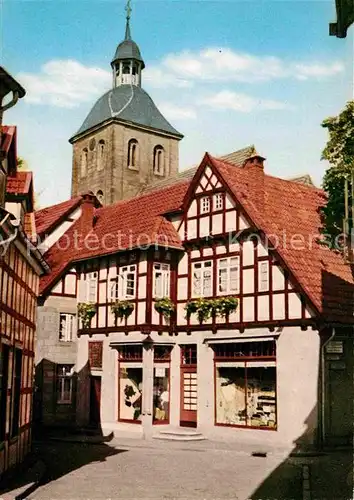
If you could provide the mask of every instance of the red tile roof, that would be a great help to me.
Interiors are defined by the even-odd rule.
[[[279,258],[287,267],[300,288],[307,296],[316,311],[324,316],[326,320],[353,321],[353,275],[350,266],[344,262],[342,255],[331,250],[318,243],[321,224],[319,209],[326,203],[325,193],[321,190],[295,182],[284,180],[267,175],[258,167],[249,167],[239,168],[230,163],[206,156],[202,163],[206,161],[215,168],[257,229],[269,237],[270,243],[276,248]],[[173,225],[161,215],[179,208],[195,180],[181,182],[141,196],[106,207],[95,210],[95,223],[93,228],[83,228],[79,219],[59,242],[59,248],[67,246],[68,250],[58,251],[56,244],[48,251],[45,257],[52,269],[51,274],[41,279],[41,294],[48,290],[72,261],[112,253],[142,244],[145,238],[152,243],[157,242],[181,249],[181,242]],[[74,248],[74,231],[85,234],[90,233],[90,247]]]
[[[168,187],[162,190],[128,200],[119,202],[113,205],[97,209],[94,213],[94,226],[92,230],[88,224],[83,228],[81,219],[74,223],[66,233],[45,255],[46,260],[52,269],[51,274],[42,278],[40,285],[40,293],[44,293],[72,261],[95,257],[101,255],[106,255],[148,244],[158,243],[162,246],[167,246],[182,249],[181,241],[172,223],[159,214],[179,208],[190,182],[182,182]],[[58,248],[68,248],[64,251],[58,251]],[[84,243],[84,236],[88,237]]]
[[[33,178],[32,172],[24,171],[17,171],[15,176],[8,176],[7,180],[6,190],[8,194],[23,195],[29,194],[30,190],[31,183]]]
[[[49,232],[60,223],[60,221],[64,218],[79,205],[82,199],[81,195],[52,206],[41,209],[35,212],[35,218],[37,234],[41,236]]]

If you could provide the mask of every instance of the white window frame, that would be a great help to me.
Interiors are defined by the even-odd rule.
[[[59,318],[59,342],[72,342],[74,338],[74,335],[76,323],[76,315],[72,313],[60,313]]]
[[[213,260],[208,260],[204,261],[194,262],[192,265],[192,288],[191,293],[192,297],[209,297],[213,295]],[[207,271],[210,272],[210,285],[206,291],[206,285],[207,281],[206,277]],[[197,291],[197,287],[196,283],[198,278],[200,281],[200,287],[199,285],[200,292]],[[199,273],[199,279],[197,276]]]
[[[153,153],[153,160],[154,174],[160,176],[164,176],[165,172],[165,160],[164,149],[162,146],[158,145],[159,146],[155,146]]]
[[[57,404],[72,404],[73,383],[74,365],[63,364],[65,365],[57,364],[57,377],[58,389]],[[65,380],[69,379],[70,381],[69,398],[65,399]],[[62,367],[62,374],[60,374],[59,367]]]
[[[262,292],[269,291],[269,262],[267,261],[260,261],[259,264],[258,285],[258,291]]]
[[[204,196],[200,198],[200,212],[201,214],[210,213],[211,208],[210,197],[211,196]]]
[[[223,295],[238,294],[240,290],[240,260],[238,256],[234,256],[230,257],[225,257],[219,258],[217,263],[218,267],[217,278],[217,295]],[[221,289],[223,281],[226,281],[225,290]],[[223,274],[226,278],[226,280],[221,278]],[[234,283],[235,279],[237,281]]]
[[[216,193],[213,198],[214,210],[214,211],[218,211],[223,209],[223,194],[221,193]]]
[[[86,276],[86,300],[87,302],[96,303],[97,301],[97,293],[98,277],[98,273],[96,272],[91,272],[93,273],[88,273]]]
[[[119,272],[117,278],[111,280],[110,298],[113,303],[117,300],[128,300],[135,299],[136,295],[137,285],[137,268],[136,264],[133,264],[120,267]],[[133,275],[133,293],[128,293],[128,277],[129,273]]]
[[[163,263],[153,263],[153,298],[161,298],[170,296],[170,265]],[[158,279],[159,277],[160,274],[160,280]]]

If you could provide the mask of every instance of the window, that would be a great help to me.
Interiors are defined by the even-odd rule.
[[[119,351],[119,420],[126,421],[133,421],[139,423],[140,421],[142,398],[142,383],[143,379],[142,358],[143,354],[141,345],[131,346],[128,345],[120,347]]]
[[[162,146],[157,146],[154,148],[153,159],[153,171],[155,175],[158,175],[163,176],[164,174],[164,150]]]
[[[59,340],[63,342],[72,342],[73,340],[74,333],[76,324],[76,316],[75,314],[67,313],[60,313],[59,337]]]
[[[87,276],[87,280],[86,287],[87,285],[86,291],[87,297],[87,301],[90,302],[96,303],[97,297],[97,272],[92,272],[94,273],[89,273]]]
[[[215,354],[216,392],[216,424],[272,429],[276,429],[276,353],[274,340],[265,342],[252,342],[236,344],[220,344],[214,347]]]
[[[210,198],[207,196],[200,198],[200,213],[202,214],[210,212]]]
[[[219,193],[214,196],[214,209],[215,211],[222,210],[223,208],[223,194]]]
[[[154,263],[153,270],[154,275],[153,276],[153,296],[157,298],[169,297],[170,293],[170,268],[169,264]]]
[[[11,438],[17,436],[19,431],[20,404],[21,396],[21,388],[22,366],[22,349],[15,349],[14,354],[14,370],[13,393],[13,398],[11,426],[11,433],[10,431]]]
[[[0,353],[0,443],[5,440],[6,428],[6,424],[7,406],[8,400],[7,396],[8,380],[9,358],[9,347],[2,343]]]
[[[223,258],[218,260],[218,294],[230,294],[239,292],[239,257],[230,257],[228,258]]]
[[[57,396],[57,402],[61,404],[69,404],[72,402],[73,384],[73,365],[57,365],[57,381],[58,385]]]
[[[97,168],[98,170],[102,170],[104,167],[105,146],[105,142],[104,140],[100,140],[98,144],[97,159]]]
[[[259,282],[258,287],[259,285],[259,291],[268,291],[269,287],[269,263],[267,262],[260,262],[259,273]]]
[[[131,139],[128,144],[128,160],[127,158],[128,167],[133,169],[137,169],[138,167],[138,144],[137,140],[133,139]]]
[[[192,293],[193,297],[204,297],[212,295],[212,261],[207,261],[203,262],[193,263],[192,288]]]
[[[80,171],[81,177],[85,177],[87,172],[88,153],[88,151],[86,147],[85,149],[83,149],[81,156],[81,169]]]
[[[111,287],[111,301],[115,301],[119,299],[131,299],[135,298],[136,290],[136,265],[128,265],[130,266],[121,267],[117,279],[113,280]]]

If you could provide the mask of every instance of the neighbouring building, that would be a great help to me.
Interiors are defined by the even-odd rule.
[[[31,240],[34,230],[33,185],[31,172],[17,172],[17,161],[16,126],[2,126],[0,133],[0,147],[3,165],[5,165],[6,181],[5,207],[1,207],[0,240],[0,400],[0,479],[6,471],[20,463],[31,448],[33,390],[34,386],[34,363],[37,299],[40,276],[49,269],[41,254]]]
[[[56,364],[49,369],[50,381],[43,383],[43,391],[50,387],[56,399],[46,417],[50,420],[56,414],[80,426],[95,425],[118,434],[150,437],[177,427],[193,427],[206,438],[254,441],[286,445],[349,444],[352,440],[352,418],[353,360],[353,278],[351,268],[340,253],[329,250],[318,242],[321,224],[320,209],[325,203],[325,193],[311,186],[270,176],[264,172],[264,159],[252,147],[220,160],[206,154],[198,168],[146,189],[138,197],[101,208],[92,192],[37,213],[35,222],[47,230],[50,240],[44,255],[51,268],[50,274],[43,276],[40,283],[39,340],[54,334],[57,346],[51,346]],[[160,309],[172,306],[172,313],[165,318]],[[78,304],[87,311],[77,317]],[[67,349],[70,353],[67,358],[59,356]],[[238,302],[236,310],[232,307],[235,297]],[[112,313],[112,305],[121,316]]]
[[[93,191],[102,204],[106,205],[135,196],[147,185],[176,175],[178,171],[178,152],[179,142],[183,136],[166,120],[142,86],[142,76],[145,65],[138,46],[131,38],[130,27],[130,10],[129,8],[126,23],[125,39],[118,45],[112,61],[113,85],[95,104],[79,129],[70,140],[73,146],[72,189],[72,197],[77,196],[89,190]]]

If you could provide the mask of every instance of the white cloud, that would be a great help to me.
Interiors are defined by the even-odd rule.
[[[183,107],[175,105],[171,103],[165,103],[162,103],[158,106],[160,110],[165,117],[170,120],[185,120],[196,119],[197,115],[195,109],[192,107]]]
[[[184,51],[177,54],[170,54],[164,58],[158,66],[153,66],[150,70],[151,74],[159,74],[162,78],[152,79],[148,82],[153,86],[163,86],[165,80],[167,87],[170,81],[183,82],[183,87],[198,81],[213,82],[259,82],[285,78],[307,79],[312,78],[321,79],[333,76],[344,71],[344,65],[339,62],[328,63],[328,60],[323,64],[317,61],[312,63],[298,62],[289,62],[273,56],[257,56],[250,54],[237,52],[227,48],[209,48],[198,52]]]
[[[220,110],[232,110],[238,112],[248,113],[253,111],[262,110],[278,110],[290,107],[285,103],[278,101],[263,99],[258,99],[248,95],[227,90],[223,90],[213,95],[201,99],[199,103],[204,106],[206,106]]]
[[[20,73],[17,78],[27,90],[26,101],[32,103],[53,105],[58,107],[71,108],[75,107],[84,102],[90,102],[109,88],[111,80],[111,73],[100,68],[92,67],[87,67],[74,60],[52,60],[42,66],[39,74]]]
[[[193,82],[189,81],[186,79],[166,72],[160,67],[154,66],[156,67],[149,67],[145,69],[142,75],[143,85],[145,81],[149,86],[156,88],[174,87],[177,88],[189,88],[193,86]]]

